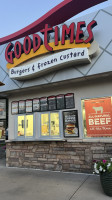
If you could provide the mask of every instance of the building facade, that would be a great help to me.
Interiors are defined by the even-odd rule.
[[[21,38],[12,42],[12,47],[10,42],[0,46],[0,81],[5,84],[0,89],[1,102],[8,99],[8,118],[4,119],[8,125],[8,140],[6,144],[6,160],[7,166],[15,167],[23,167],[50,170],[63,171],[87,172],[92,172],[93,160],[108,158],[112,157],[112,68],[112,6],[109,6],[95,12],[90,13],[78,18],[74,17],[72,21],[70,20],[63,24],[53,27],[55,31],[51,33],[47,32],[49,37],[47,42],[45,42],[45,34],[38,32],[32,35]],[[3,118],[0,119],[2,124]],[[42,39],[44,42],[40,43]]]

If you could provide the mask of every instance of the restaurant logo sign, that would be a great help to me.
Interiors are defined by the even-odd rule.
[[[10,78],[20,79],[25,78],[30,78],[36,76],[36,77],[41,75],[50,70],[51,71],[53,71],[55,69],[59,69],[60,67],[60,66],[65,68],[67,66],[74,64],[75,62],[79,63],[81,62],[86,63],[90,63],[90,59],[88,53],[88,49],[86,48],[79,48],[75,49],[76,48],[72,49],[66,50],[60,53],[56,53],[52,55],[46,57],[42,59],[40,59],[36,62],[26,65],[27,64],[15,68],[11,68],[9,71],[9,74]]]
[[[58,27],[60,26],[50,27],[46,24],[44,29],[39,32],[44,35],[44,39],[43,41],[40,35],[41,34],[33,34],[33,38],[29,37],[31,36],[26,36],[24,39],[23,43],[20,43],[20,41],[16,41],[14,45],[11,41],[6,48],[5,53],[5,57],[8,63],[7,66],[8,70],[9,69],[13,68],[30,59],[46,53],[52,52],[65,49],[78,48],[84,48],[84,47],[88,48],[92,45],[89,44],[92,43],[94,39],[92,30],[97,24],[96,20],[92,20],[87,26],[86,25],[85,21],[79,22],[77,23],[77,27],[76,29],[76,25],[74,22],[69,25],[69,27],[63,23],[62,28]],[[50,33],[54,33],[54,41],[50,43]],[[84,33],[83,28],[86,27],[88,34],[87,38],[84,37]]]

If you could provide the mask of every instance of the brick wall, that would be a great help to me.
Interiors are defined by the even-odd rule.
[[[89,143],[81,142],[77,143],[73,142],[49,142],[45,141],[47,142],[15,142],[7,143],[6,148],[7,146],[6,155],[6,160],[7,166],[14,167],[31,168],[48,170],[61,171],[68,171],[81,172],[92,173],[93,169],[93,162],[91,162],[95,159],[104,159],[111,158],[112,156],[112,143],[93,143],[87,142]]]
[[[6,154],[6,146],[5,141],[0,141],[0,159],[1,159],[5,158]]]

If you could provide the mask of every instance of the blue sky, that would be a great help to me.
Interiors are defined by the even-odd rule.
[[[21,29],[35,21],[43,15],[48,11],[61,2],[63,1],[61,0],[0,0],[3,2],[0,2],[0,37],[2,37],[10,34],[16,32],[16,31]]]
[[[15,32],[25,27],[35,21],[43,15],[48,11],[58,4],[64,0],[17,0],[2,0],[2,2],[0,5],[0,37],[3,37],[10,34]],[[98,6],[94,8],[92,9],[97,9],[98,7]],[[107,1],[110,2],[112,1],[112,0]],[[105,4],[106,3],[102,4],[105,5]]]

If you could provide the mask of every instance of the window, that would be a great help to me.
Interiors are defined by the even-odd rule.
[[[51,112],[47,113],[42,113],[41,116],[41,137],[47,138],[47,137],[51,138],[55,138],[60,137],[60,133],[59,120],[59,112]]]
[[[112,137],[112,97],[104,97],[100,98],[88,99],[82,100],[82,110],[83,118],[84,136],[87,137]]]
[[[41,135],[44,136],[49,136],[49,115],[47,114],[41,114]]]
[[[58,140],[63,139],[63,132],[62,115],[62,111],[56,111],[52,112],[48,111],[50,112],[36,112],[33,114],[25,114],[23,115],[21,114],[15,117],[15,138],[18,140],[24,141],[25,140]]]
[[[21,115],[17,116],[17,137],[20,138],[25,139],[23,138],[28,138],[29,137],[30,138],[34,136],[33,129],[33,115]]]

